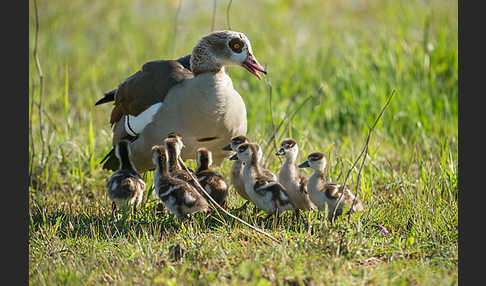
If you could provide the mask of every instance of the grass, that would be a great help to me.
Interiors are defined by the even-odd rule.
[[[261,224],[262,214],[255,220],[252,208],[238,214],[243,219],[264,228],[283,242],[277,244],[223,215],[205,218],[199,213],[178,228],[173,217],[164,212],[158,214],[150,189],[144,200],[143,210],[134,217],[113,221],[105,185],[110,172],[102,170],[98,162],[110,148],[111,132],[108,120],[110,105],[94,107],[95,101],[150,60],[172,58],[188,54],[198,39],[211,30],[213,1],[183,1],[178,19],[177,36],[173,34],[178,1],[94,1],[39,1],[39,34],[38,51],[44,77],[41,110],[39,80],[33,56],[35,23],[34,5],[30,0],[29,71],[30,113],[32,135],[29,150],[32,173],[29,189],[29,280],[32,285],[152,284],[165,285],[191,284],[390,285],[457,285],[458,191],[457,185],[458,91],[457,2],[451,1],[253,1],[232,1],[230,13],[231,28],[249,35],[256,58],[270,71],[265,80],[258,81],[242,68],[233,67],[228,70],[247,107],[249,137],[266,147],[266,165],[277,173],[281,162],[272,154],[282,138],[291,137],[299,143],[301,161],[309,152],[322,151],[327,155],[329,163],[327,176],[334,181],[342,181],[362,148],[369,129],[393,88],[397,92],[372,136],[365,165],[358,183],[358,169],[352,170],[349,182],[363,201],[366,209],[348,219],[340,218],[332,228],[318,211],[309,212],[298,224],[292,214],[283,213],[281,224]],[[226,28],[226,1],[217,1],[216,29]],[[230,211],[244,202],[232,191],[229,198]],[[42,116],[45,151],[42,159],[39,112]],[[186,249],[183,258],[175,257],[172,250],[177,244]],[[226,161],[219,170],[228,179],[231,162]],[[273,142],[269,140],[276,126],[285,119]],[[375,225],[385,226],[390,236],[380,235]],[[147,186],[151,186],[152,174],[146,173]]]

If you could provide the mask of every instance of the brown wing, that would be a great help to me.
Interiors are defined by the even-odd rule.
[[[266,177],[265,178],[271,181],[277,181],[278,179],[276,175],[271,171],[267,169],[263,169],[262,171],[262,175]]]
[[[274,181],[268,181],[265,179],[258,179],[255,183],[254,189],[258,194],[263,195],[267,192],[271,192],[273,200],[278,201],[279,201],[280,205],[284,205],[290,203],[290,201],[287,192],[283,186],[279,183]]]
[[[119,121],[123,116],[128,114],[136,116],[155,103],[163,101],[168,92],[173,86],[187,78],[192,78],[193,74],[180,63],[174,60],[159,60],[145,63],[142,67],[141,70],[132,75],[119,86],[116,93],[114,107],[111,114],[110,123],[113,124]]]
[[[299,188],[300,192],[304,194],[308,194],[307,184],[308,180],[306,176],[300,175],[299,178]]]
[[[206,170],[198,173],[198,178],[200,181],[200,183],[205,189],[208,185],[211,191],[211,192],[207,191],[215,201],[221,206],[225,204],[228,191],[227,186],[222,175],[217,172],[210,170]]]
[[[326,193],[325,194],[329,199],[333,199],[335,200],[339,199],[339,198],[341,194],[341,185],[336,183],[326,183],[322,191]]]

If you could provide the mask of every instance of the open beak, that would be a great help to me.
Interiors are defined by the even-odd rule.
[[[261,76],[255,71],[263,72],[261,73],[267,74],[267,72],[258,62],[254,56],[250,53],[248,53],[248,55],[244,62],[241,65],[247,70],[254,75],[259,79],[261,79]]]
[[[280,150],[275,153],[275,155],[285,155],[285,151],[284,148],[281,148]]]
[[[222,150],[227,151],[231,151],[232,150],[231,145],[231,144],[229,144],[227,145],[223,147],[222,146]]]
[[[238,157],[236,153],[234,155],[229,158],[229,160],[238,160]]]
[[[309,162],[308,160],[304,162],[301,164],[297,166],[300,168],[306,168],[310,167]]]

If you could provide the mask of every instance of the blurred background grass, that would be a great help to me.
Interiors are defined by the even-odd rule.
[[[291,137],[299,141],[301,160],[311,151],[325,151],[330,161],[329,176],[334,179],[347,170],[362,148],[368,130],[393,89],[398,91],[373,134],[359,194],[367,205],[374,205],[382,198],[386,205],[371,211],[387,226],[398,231],[412,217],[418,218],[417,210],[430,209],[430,213],[421,217],[420,229],[414,230],[427,240],[431,228],[440,233],[449,226],[446,242],[440,247],[451,247],[451,254],[457,249],[457,182],[458,90],[457,1],[400,1],[378,0],[314,1],[246,1],[234,0],[229,11],[231,29],[245,33],[251,41],[255,56],[268,70],[268,76],[260,82],[242,68],[232,67],[227,70],[247,106],[249,137],[265,145],[277,125],[303,103],[295,116],[279,132],[277,138]],[[176,21],[179,1],[130,1],[126,0],[84,1],[38,0],[39,24],[38,53],[44,77],[44,88],[42,100],[42,123],[45,151],[43,161],[39,122],[39,79],[33,56],[35,28],[34,4],[30,0],[29,21],[29,100],[32,138],[29,150],[32,167],[29,208],[31,215],[62,210],[69,213],[104,214],[110,212],[104,184],[110,173],[102,170],[98,162],[110,149],[111,131],[109,124],[110,105],[94,107],[95,101],[139,69],[143,63],[153,60],[175,58],[189,54],[199,38],[210,32],[213,19],[213,1],[183,1]],[[227,8],[230,1],[216,1],[215,29],[228,29]],[[268,148],[267,163],[272,170],[278,171],[279,162]],[[39,226],[31,226],[31,243],[40,237]],[[225,175],[229,174],[230,162],[225,162],[220,171]],[[231,201],[237,205],[241,200],[232,194]],[[30,248],[30,255],[38,254],[39,249]],[[434,226],[428,225],[431,218],[438,220]],[[353,172],[351,180],[355,185],[357,172]]]

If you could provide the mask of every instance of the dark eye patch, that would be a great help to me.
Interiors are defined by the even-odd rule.
[[[319,152],[314,152],[316,153],[311,153],[308,157],[309,160],[312,161],[316,161],[322,159],[324,156],[324,154]]]
[[[237,145],[242,143],[246,141],[247,139],[246,137],[242,136],[238,136],[231,139],[232,143]]]
[[[237,53],[241,53],[244,46],[245,45],[243,41],[239,38],[233,38],[229,43],[229,47],[231,48],[233,52]]]
[[[296,141],[292,139],[287,139],[283,141],[282,140],[281,147],[282,147],[286,149],[288,149],[294,147],[296,145]]]
[[[167,138],[182,138],[182,136],[177,132],[173,131],[169,133]]]
[[[248,145],[244,144],[245,145],[240,145],[238,148],[238,152],[240,153],[245,151],[246,149],[247,151]]]

